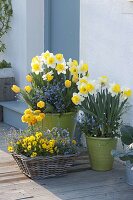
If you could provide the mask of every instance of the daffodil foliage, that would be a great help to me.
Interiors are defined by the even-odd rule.
[[[121,88],[122,87],[118,84],[114,83],[110,83],[107,77],[106,76],[102,76],[97,80],[87,80],[87,78],[83,77],[83,78],[79,80],[78,89],[78,93],[74,93],[72,99],[75,104],[79,106],[79,107],[86,115],[83,122],[82,127],[85,131],[87,135],[88,134],[92,136],[101,137],[114,137],[119,135],[119,127],[121,126],[122,122],[122,116],[129,106],[128,99],[131,96],[132,92],[130,88],[125,87]]]

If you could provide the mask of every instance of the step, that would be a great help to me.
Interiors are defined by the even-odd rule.
[[[4,102],[0,102],[0,105],[3,109],[3,122],[12,126],[18,129],[24,129],[28,126],[27,125],[21,122],[21,118],[25,109],[27,108],[27,106],[24,102],[18,101],[6,101]]]

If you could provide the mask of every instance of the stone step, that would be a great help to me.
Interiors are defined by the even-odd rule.
[[[18,101],[8,101],[4,102],[0,102],[0,105],[2,109],[3,115],[3,122],[12,126],[18,129],[24,129],[28,126],[27,125],[21,122],[21,118],[25,109],[27,108],[27,106],[24,102]]]

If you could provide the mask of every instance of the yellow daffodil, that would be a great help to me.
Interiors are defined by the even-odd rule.
[[[51,68],[55,68],[56,62],[55,56],[51,55],[47,58],[47,64],[48,68],[51,67]]]
[[[39,73],[43,71],[42,66],[40,63],[33,63],[32,66],[32,72],[33,72],[38,75]]]
[[[123,96],[126,98],[130,97],[132,94],[132,90],[129,88],[124,88],[123,91]]]
[[[95,84],[90,82],[88,82],[87,87],[88,92],[90,93],[94,92],[95,88]]]
[[[56,59],[56,62],[59,63],[63,63],[64,61],[64,59],[63,54],[59,54],[61,53],[55,55]]]
[[[58,64],[57,64],[55,69],[56,69],[58,74],[62,74],[60,73],[66,74],[66,69],[68,68],[65,63],[60,63]]]
[[[77,83],[79,79],[78,75],[76,74],[74,74],[72,80],[73,83]]]
[[[26,79],[28,82],[32,82],[33,79],[31,75],[28,75],[27,74]]]
[[[24,88],[27,93],[30,93],[32,89],[28,84],[27,86],[24,87],[26,88]]]
[[[13,92],[18,93],[20,92],[20,88],[16,85],[13,85],[11,88]]]
[[[78,70],[77,66],[74,65],[70,67],[69,70],[72,75],[77,75],[78,74]]]
[[[54,76],[53,75],[53,71],[48,72],[47,74],[45,74],[42,76],[43,80],[47,80],[49,83],[52,79],[53,81]]]
[[[79,73],[84,75],[85,74],[87,73],[89,68],[88,65],[88,64],[81,62],[78,69]]]
[[[70,58],[68,62],[67,61],[67,65],[70,67],[75,66],[77,67],[78,65],[78,61],[77,60],[73,60]]]
[[[41,101],[40,100],[37,104],[37,107],[40,108],[44,108],[45,106],[45,102]]]
[[[71,87],[71,81],[70,80],[66,80],[65,83],[65,87],[67,88]]]
[[[86,96],[88,95],[88,89],[87,84],[82,84],[78,87],[79,89],[79,91],[81,95]]]
[[[81,102],[85,100],[84,99],[81,95],[77,93],[73,93],[73,96],[71,100],[72,100],[72,102],[76,105],[81,105]]]
[[[41,54],[41,58],[44,62],[45,64],[48,58],[49,56],[50,58],[50,52],[47,50],[46,52]]]
[[[109,91],[112,95],[113,96],[121,92],[121,88],[119,84],[116,84],[114,83],[110,85]]]
[[[88,82],[88,77],[86,76],[81,77],[83,78],[79,78],[79,82],[78,80],[77,84],[79,86],[82,84],[87,84]]]

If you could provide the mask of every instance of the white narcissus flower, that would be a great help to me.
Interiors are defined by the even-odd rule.
[[[109,80],[107,76],[101,76],[101,78],[100,76],[98,80],[101,86],[106,86],[108,84]]]
[[[42,65],[43,65],[41,61],[39,56],[36,56],[32,58],[31,66],[32,68],[32,72],[33,72],[38,75],[39,73],[43,71]]]
[[[45,65],[47,62],[48,57],[50,56],[50,53],[47,49],[47,51],[41,54],[41,58],[42,62],[44,62]]]
[[[89,83],[88,82],[88,76],[84,76],[81,78],[79,78],[79,80],[76,84],[79,86],[84,83],[85,84]]]
[[[56,65],[56,59],[54,55],[52,54],[54,53],[50,53],[50,55],[47,59],[46,62],[48,69],[50,67],[54,69]]]
[[[59,53],[55,55],[56,61],[57,64],[62,63],[66,62],[65,61],[63,54]]]
[[[78,93],[73,93],[73,97],[71,98],[72,102],[76,105],[82,105],[80,104],[84,101],[84,97],[82,96]]]
[[[65,62],[63,63],[61,63],[57,64],[55,68],[58,74],[58,75],[62,73],[65,74],[66,74],[66,69],[68,69],[68,67]]]
[[[87,63],[83,63],[83,61],[81,61],[78,67],[78,71],[80,75],[81,74],[84,75],[88,73],[89,67]]]

